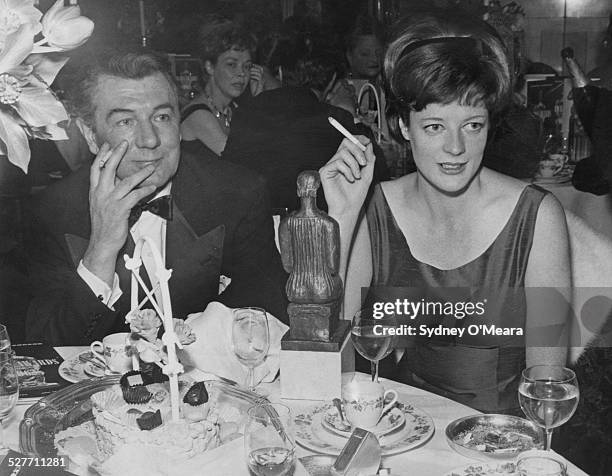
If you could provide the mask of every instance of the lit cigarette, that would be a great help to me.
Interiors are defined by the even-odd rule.
[[[336,129],[345,137],[353,143],[358,147],[364,152],[366,151],[366,147],[353,135],[337,121],[333,117],[328,117],[328,120],[332,126]]]

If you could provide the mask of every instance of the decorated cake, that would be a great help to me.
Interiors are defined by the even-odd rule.
[[[93,394],[90,398],[93,420],[77,429],[73,428],[59,432],[55,438],[56,446],[74,462],[78,462],[85,467],[93,467],[101,474],[115,474],[115,470],[105,471],[106,465],[116,466],[115,458],[128,449],[133,462],[151,459],[150,454],[168,461],[184,461],[214,448],[239,436],[243,416],[239,408],[219,403],[220,397],[214,393],[219,391],[214,382],[195,382],[180,381],[179,386],[181,397],[181,418],[174,422],[171,417],[170,398],[168,382],[150,382],[144,373],[132,371],[122,376],[119,384]],[[122,474],[140,474],[132,469],[128,471],[124,463]],[[92,453],[91,442],[81,438],[88,435],[96,444]]]

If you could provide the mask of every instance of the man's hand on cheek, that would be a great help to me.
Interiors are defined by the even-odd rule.
[[[123,141],[112,149],[107,143],[103,144],[91,167],[90,178],[89,204],[91,220],[91,235],[88,248],[83,258],[83,263],[90,271],[108,284],[112,285],[116,261],[118,253],[126,241],[128,232],[128,220],[131,209],[141,200],[156,191],[154,185],[139,186],[155,171],[154,165],[149,165],[122,179],[117,178],[117,169],[128,148],[128,141]]]

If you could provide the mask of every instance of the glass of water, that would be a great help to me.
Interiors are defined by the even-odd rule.
[[[4,422],[10,414],[15,406],[19,395],[18,379],[13,360],[13,355],[11,351],[0,351],[0,454],[5,454],[9,449],[6,445],[4,439]]]
[[[523,370],[519,387],[518,397],[520,405],[527,418],[546,430],[546,450],[550,450],[553,429],[560,426],[569,420],[576,410],[579,399],[579,388],[575,373],[570,369],[561,366],[551,365],[536,365]]]
[[[244,437],[245,450],[248,467],[255,476],[288,476],[294,474],[295,462],[295,446],[292,417],[290,409],[286,405],[266,403],[250,407],[247,412],[247,422],[245,426]]]

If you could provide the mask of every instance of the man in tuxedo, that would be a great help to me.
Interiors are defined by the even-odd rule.
[[[130,272],[126,270],[124,256],[132,256],[136,241],[145,236],[155,243],[172,274],[169,283],[174,318],[185,318],[188,313],[202,311],[210,301],[218,300],[229,306],[260,306],[282,320],[286,317],[285,276],[274,242],[274,233],[264,179],[242,168],[215,158],[181,154],[179,130],[180,117],[176,87],[160,59],[149,53],[114,53],[100,56],[83,69],[71,98],[81,130],[95,158],[90,168],[84,168],[47,189],[40,200],[36,216],[40,230],[32,267],[33,285],[36,296],[30,304],[26,325],[28,340],[41,340],[57,345],[87,344],[108,334],[127,330],[124,317],[130,308]],[[141,259],[151,285],[159,296],[155,261],[146,245]],[[220,296],[220,280],[223,275],[232,281]]]

